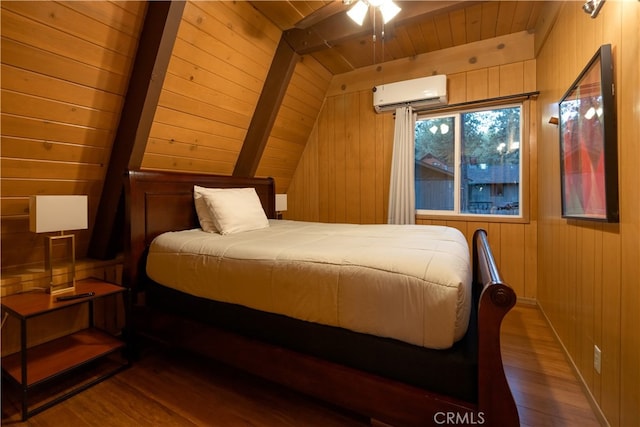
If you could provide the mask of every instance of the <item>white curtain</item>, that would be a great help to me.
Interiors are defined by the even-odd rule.
[[[394,141],[392,159],[388,214],[388,224],[415,224],[415,185],[414,181],[415,169],[414,128],[416,120],[411,106],[396,108]]]

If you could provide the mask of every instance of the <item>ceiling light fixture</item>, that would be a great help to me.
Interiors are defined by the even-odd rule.
[[[591,18],[595,18],[597,16],[605,1],[606,0],[589,0],[584,3],[582,7],[583,11],[591,16]]]
[[[376,7],[380,10],[383,19],[383,23],[387,23],[401,11],[401,8],[396,5],[392,0],[358,0],[357,3],[346,13],[350,18],[359,25],[363,25],[364,20],[368,11],[369,6]]]
[[[359,1],[346,13],[350,18],[360,26],[363,24],[365,18],[368,11],[368,5],[363,1]]]

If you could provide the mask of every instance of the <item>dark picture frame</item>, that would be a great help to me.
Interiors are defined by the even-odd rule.
[[[562,217],[609,222],[619,222],[617,135],[617,124],[613,65],[611,44],[601,46],[559,102],[560,159],[562,211]]]

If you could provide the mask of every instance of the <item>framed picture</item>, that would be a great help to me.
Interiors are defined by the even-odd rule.
[[[618,191],[617,126],[615,100],[614,77],[611,45],[602,45],[559,102],[559,121],[560,141],[562,216],[568,218],[613,222],[619,222]]]

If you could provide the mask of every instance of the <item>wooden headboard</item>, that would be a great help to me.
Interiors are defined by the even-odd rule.
[[[191,174],[167,172],[127,171],[125,178],[125,249],[124,282],[125,286],[136,288],[143,285],[147,249],[154,237],[164,232],[198,228],[199,224],[193,200],[193,185],[213,188],[242,188],[251,187],[255,188],[268,218],[275,218],[275,181],[271,178],[243,178],[226,176]]]

